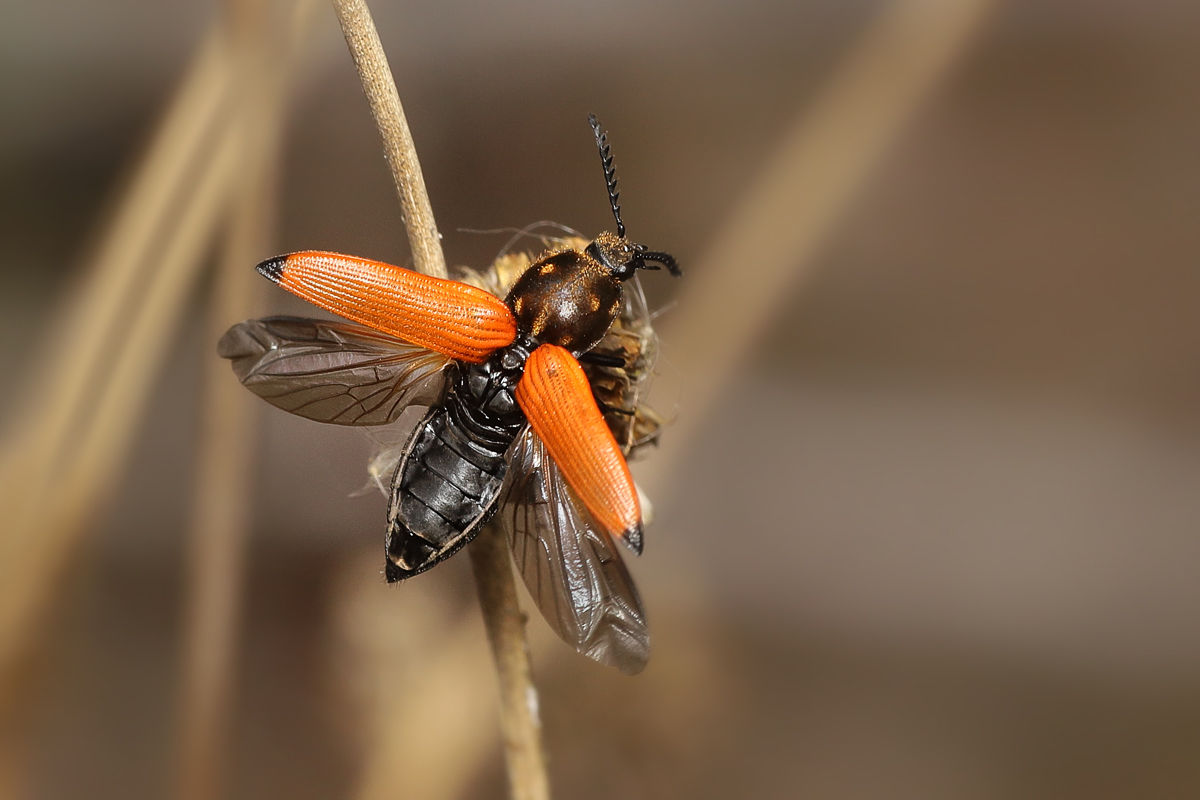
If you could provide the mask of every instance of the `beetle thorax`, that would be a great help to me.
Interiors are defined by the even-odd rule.
[[[621,282],[590,255],[574,250],[566,250],[544,256],[528,268],[513,286],[506,300],[516,319],[519,333],[532,337],[536,342],[555,344],[577,354],[586,352],[603,338],[615,320],[621,308],[622,294]]]

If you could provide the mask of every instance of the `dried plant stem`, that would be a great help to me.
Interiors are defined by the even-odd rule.
[[[438,232],[414,144],[387,59],[365,0],[332,0],[384,145],[385,157],[390,167],[400,202],[416,270],[424,274],[445,278],[447,272]]]
[[[72,431],[71,422],[77,420],[90,399],[96,377],[121,331],[128,302],[135,294],[149,264],[147,257],[175,208],[180,185],[211,137],[229,95],[230,75],[224,36],[216,29],[207,37],[158,130],[91,261],[83,271],[84,282],[50,327],[58,332],[53,353],[43,360],[48,366],[46,374],[36,376],[27,424],[21,426],[24,448],[6,447],[5,465],[19,460],[22,474],[30,475],[30,460],[57,462]]]
[[[502,538],[489,527],[469,546],[480,596],[481,608],[493,649],[501,694],[501,722],[511,796],[516,800],[542,800],[549,795],[537,708],[537,695],[532,675],[524,627],[516,599],[516,588],[510,560]],[[417,157],[387,60],[365,0],[332,0],[381,135],[403,209],[416,270],[443,278],[447,274],[438,234]]]
[[[541,734],[537,695],[532,676],[529,650],[525,630],[526,617],[520,610],[506,539],[496,525],[487,525],[469,547],[469,551],[489,639],[496,663],[500,682],[501,726],[513,800],[546,800],[550,794]]]
[[[182,800],[214,800],[223,794],[226,731],[233,698],[236,645],[240,625],[246,553],[252,505],[252,463],[256,442],[254,401],[230,375],[225,363],[208,352],[203,364],[201,426],[187,558],[183,672],[180,688],[178,797]],[[274,34],[269,4],[263,0],[236,0],[227,9],[238,90],[230,127],[237,143],[238,185],[232,201],[224,251],[218,268],[211,299],[206,342],[215,342],[230,325],[255,315],[261,282],[250,266],[268,256],[274,214],[283,104],[283,75],[288,43]]]
[[[740,358],[780,306],[809,275],[818,249],[893,143],[972,41],[995,0],[892,0],[883,7],[810,106],[804,109],[765,165],[755,183],[717,233],[713,243],[683,288],[678,312],[663,318],[662,339],[672,343],[671,362],[688,380],[688,409],[653,461],[638,466],[638,478],[650,495],[661,491],[692,434],[731,377]],[[721,320],[719,337],[712,333],[715,319]],[[738,291],[728,290],[735,274]]]
[[[95,507],[118,473],[158,368],[175,331],[224,201],[232,172],[233,144],[213,133],[231,82],[219,33],[208,38],[122,200],[96,256],[85,271],[84,289],[61,317],[66,331],[42,356],[51,368],[37,381],[38,389],[17,428],[26,435],[13,441],[5,454],[5,466],[0,505],[6,525],[0,533],[0,706],[13,687],[12,671],[29,651],[60,576]]]

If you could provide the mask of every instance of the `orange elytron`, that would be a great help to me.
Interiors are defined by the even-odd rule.
[[[529,356],[515,395],[533,430],[541,439],[566,480],[595,520],[611,535],[624,538],[636,551],[640,551],[642,542],[641,515],[636,489],[624,458],[592,395],[591,387],[578,361],[566,350],[553,344],[542,344]]]
[[[259,264],[259,272],[294,294],[329,311],[414,344],[434,350],[456,360],[481,363],[495,350],[513,343],[516,335],[516,322],[508,307],[491,294],[460,282],[437,278],[368,259],[310,250],[277,257]]]
[[[641,670],[649,657],[649,637],[639,597],[614,545],[614,537],[641,553],[642,519],[637,492],[621,450],[603,416],[579,359],[614,369],[630,368],[623,359],[589,352],[605,337],[624,306],[623,284],[640,270],[666,268],[674,275],[681,274],[673,257],[626,240],[607,136],[591,116],[617,230],[600,234],[583,248],[548,251],[519,276],[504,300],[460,282],[432,278],[366,259],[321,252],[296,253],[262,262],[258,271],[282,287],[357,324],[283,318],[246,321],[228,330],[218,346],[244,385],[274,405],[315,420],[355,425],[377,425],[395,421],[408,406],[427,406],[427,413],[410,436],[391,483],[385,562],[387,580],[398,581],[427,570],[466,545],[492,516],[497,516],[532,596],[555,631],[582,653],[632,674]]]

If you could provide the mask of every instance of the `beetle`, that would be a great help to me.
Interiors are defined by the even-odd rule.
[[[382,425],[396,420],[411,405],[428,409],[410,436],[392,479],[387,518],[385,576],[392,583],[426,571],[464,547],[493,516],[498,516],[530,593],[556,634],[587,656],[632,674],[642,670],[649,656],[649,640],[644,611],[631,578],[613,543],[618,539],[639,555],[644,543],[639,498],[623,454],[599,406],[579,359],[601,367],[623,367],[622,358],[591,352],[613,326],[624,305],[623,285],[640,271],[666,268],[674,277],[683,274],[673,256],[629,241],[621,218],[617,183],[608,136],[594,115],[589,115],[617,230],[600,233],[583,248],[564,247],[544,253],[519,276],[503,300],[464,282],[437,278],[363,258],[308,250],[267,259],[256,269],[281,288],[351,321],[347,323],[279,317],[245,321],[228,330],[217,346],[243,384],[275,406],[317,421],[354,425]]]

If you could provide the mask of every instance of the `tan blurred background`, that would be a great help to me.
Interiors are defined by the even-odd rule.
[[[530,623],[553,785],[559,798],[1190,798],[1200,796],[1200,75],[1200,6],[1183,0],[999,2],[954,67],[892,145],[806,268],[813,270],[763,325],[660,490],[644,556],[632,565],[650,614],[656,652],[644,676],[628,679],[573,655],[537,621]],[[507,237],[460,232],[554,220],[591,234],[611,224],[584,114],[594,110],[611,131],[630,236],[696,264],[791,122],[815,96],[880,7],[874,2],[375,3],[372,7],[404,101],[450,264],[485,265]],[[504,790],[487,654],[464,557],[398,588],[382,586],[383,497],[348,497],[366,482],[367,436],[264,410],[248,593],[231,738],[229,797],[331,798],[366,794],[383,724],[413,724],[388,741],[434,743],[432,760],[393,758],[395,797],[502,798]],[[158,798],[170,794],[179,650],[183,535],[194,452],[200,360],[215,358],[197,297],[146,415],[128,468],[71,560],[27,694],[29,798]],[[10,420],[45,326],[217,6],[199,2],[17,0],[0,7],[0,406]],[[322,248],[407,263],[404,230],[377,136],[332,11],[317,2],[310,43],[293,79],[276,250]],[[673,370],[665,340],[660,410],[689,416],[689,375]],[[654,306],[666,306],[679,286],[655,274],[642,279]],[[740,292],[743,264],[721,264],[730,295]],[[273,293],[271,310],[305,314],[303,305]],[[428,789],[422,769],[454,776]]]

